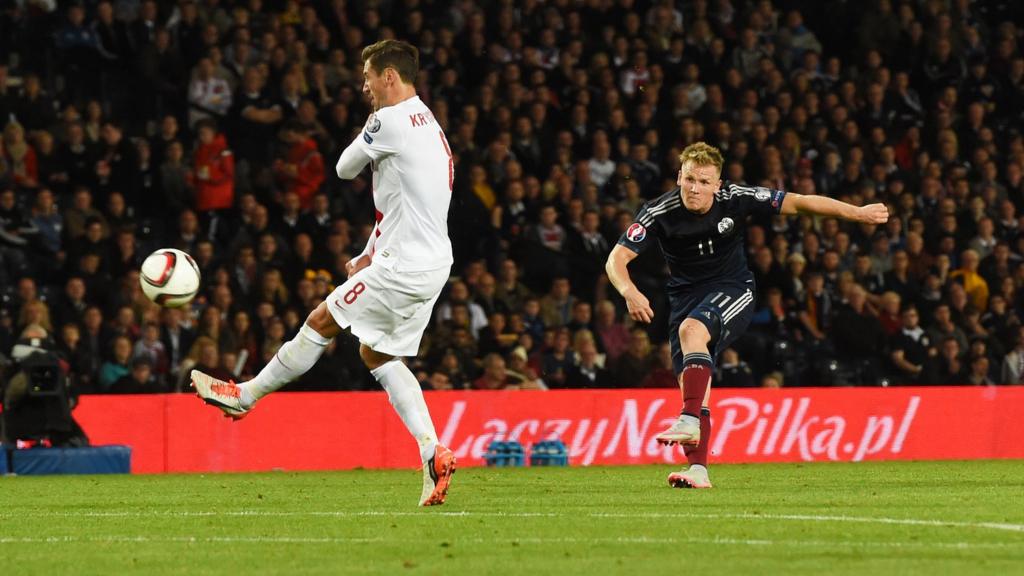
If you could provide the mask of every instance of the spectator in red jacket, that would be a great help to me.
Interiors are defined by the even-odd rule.
[[[36,153],[30,144],[26,142],[24,128],[16,122],[9,122],[3,130],[3,157],[10,170],[14,181],[19,187],[28,188],[34,188],[38,186],[38,170]]]
[[[281,129],[281,138],[289,145],[285,158],[276,160],[273,167],[275,175],[284,192],[294,192],[300,197],[302,209],[308,209],[321,184],[325,180],[323,159],[314,139],[310,137],[300,124],[291,120]]]
[[[199,141],[193,156],[193,168],[192,179],[195,192],[195,207],[198,212],[229,209],[233,206],[234,196],[234,158],[223,134],[218,133],[215,122],[211,120],[203,120],[197,124]]]

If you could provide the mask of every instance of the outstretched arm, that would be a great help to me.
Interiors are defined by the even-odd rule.
[[[884,204],[878,203],[859,207],[848,203],[823,196],[787,193],[782,203],[781,214],[788,215],[803,213],[836,217],[847,220],[873,224],[884,224],[888,219],[888,209]]]
[[[629,262],[636,258],[639,254],[621,245],[616,245],[612,250],[606,263],[606,269],[607,275],[612,284],[626,301],[630,316],[635,320],[650,323],[653,319],[653,313],[648,300],[639,290],[630,278],[627,267]]]

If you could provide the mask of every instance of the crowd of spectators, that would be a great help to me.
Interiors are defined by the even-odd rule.
[[[427,388],[675,387],[667,341],[664,263],[655,250],[636,260],[630,271],[658,314],[652,326],[631,324],[604,273],[604,259],[643,201],[673,188],[681,148],[701,139],[723,149],[725,180],[835,197],[854,203],[886,202],[893,216],[885,226],[851,225],[830,219],[776,217],[750,223],[746,246],[758,287],[757,313],[748,334],[718,360],[717,386],[1021,383],[1024,373],[1024,290],[1024,65],[1021,2],[919,0],[854,2],[705,0],[323,0],[106,0],[69,3],[49,1],[5,3],[0,18],[0,353],[27,331],[45,331],[82,393],[181,391],[190,367],[235,380],[255,373],[300,326],[309,310],[344,280],[344,263],[364,245],[374,218],[368,174],[343,182],[329,169],[370,113],[361,95],[361,47],[384,38],[406,39],[420,48],[419,93],[448,135],[457,168],[449,223],[457,262],[413,366]],[[142,297],[137,277],[142,257],[161,246],[192,253],[203,272],[203,290],[188,308],[160,309]],[[344,334],[292,389],[373,389],[352,337]]]

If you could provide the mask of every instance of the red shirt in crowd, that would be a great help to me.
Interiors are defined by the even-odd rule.
[[[192,177],[196,192],[195,209],[200,212],[211,210],[229,209],[233,206],[234,194],[234,158],[230,149],[228,149],[225,137],[221,134],[217,134],[209,144],[199,144],[194,154],[193,172]]]
[[[312,200],[325,178],[323,158],[318,149],[316,142],[311,138],[305,138],[297,141],[292,144],[284,161],[278,163],[275,167],[279,180],[285,188],[285,192],[294,192],[299,196],[303,209],[309,208]],[[288,167],[295,167],[289,171]]]

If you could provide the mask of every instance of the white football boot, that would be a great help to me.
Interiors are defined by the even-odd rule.
[[[687,445],[695,445],[699,444],[700,438],[700,429],[699,418],[681,415],[673,425],[664,431],[656,435],[656,439],[659,444],[668,445],[680,444]]]
[[[701,465],[692,465],[685,469],[678,472],[669,473],[668,480],[669,485],[675,488],[692,488],[699,489],[712,487],[709,478],[707,468]]]
[[[191,370],[191,383],[196,395],[206,403],[218,408],[228,417],[234,420],[239,420],[245,417],[250,409],[243,406],[241,402],[241,389],[232,381],[225,382],[210,376],[198,370]]]
[[[423,486],[419,506],[432,506],[444,504],[452,476],[456,468],[456,459],[453,452],[444,446],[437,444],[434,455],[428,461],[423,464]]]

